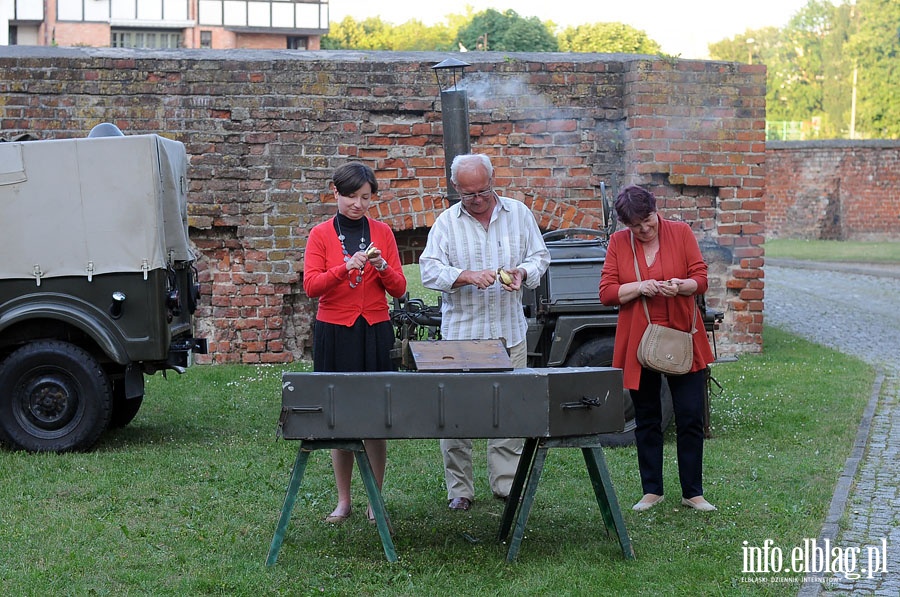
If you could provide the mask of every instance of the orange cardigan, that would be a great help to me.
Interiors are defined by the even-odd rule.
[[[355,288],[349,287],[350,276],[343,260],[342,247],[335,231],[332,218],[315,226],[310,232],[304,256],[303,288],[309,298],[319,298],[316,320],[351,327],[361,314],[370,325],[389,320],[390,314],[385,292],[394,297],[401,297],[406,291],[406,280],[401,265],[396,241],[392,230],[388,225],[370,218],[369,225],[372,241],[380,250],[389,267],[380,273],[367,262],[365,267],[362,282]],[[356,275],[355,270],[352,276],[355,282]]]
[[[634,266],[634,253],[631,246],[630,230],[624,229],[611,235],[599,285],[600,302],[606,305],[620,305],[614,347],[613,366],[623,369],[624,387],[628,389],[639,389],[641,366],[637,359],[637,347],[648,323],[639,298],[621,305],[618,297],[620,285],[637,281]],[[692,230],[687,223],[663,219],[659,217],[659,240],[660,246],[657,258],[661,260],[664,278],[694,279],[697,283],[697,294],[704,294],[708,289],[707,268]],[[669,326],[684,331],[690,331],[693,310],[697,310],[696,331],[693,335],[693,357],[692,372],[704,369],[714,358],[694,296],[679,296],[669,299],[673,301],[669,309]],[[642,253],[638,258],[642,280],[649,279],[648,269]]]

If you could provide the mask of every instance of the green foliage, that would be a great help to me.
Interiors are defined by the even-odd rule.
[[[439,24],[429,27],[416,20],[411,20],[392,28],[391,36],[394,47],[391,49],[406,51],[454,51],[458,49],[455,42],[456,28],[446,24]]]
[[[365,38],[368,34],[361,23],[348,16],[338,23],[331,23],[329,34],[321,38],[321,47],[328,50],[343,49],[361,49],[362,45],[367,43]]]
[[[557,40],[545,24],[535,17],[523,18],[510,8],[502,13],[492,9],[488,9],[475,15],[469,23],[460,27],[457,38],[460,44],[470,50],[521,52],[541,52],[556,51],[558,47]]]
[[[513,19],[504,35],[502,36],[500,46],[494,49],[504,51],[511,51],[552,52],[558,50],[558,41],[545,24],[535,17],[523,18],[519,17]]]
[[[900,54],[900,4],[894,0],[859,0],[855,5],[846,0],[838,4],[825,0],[810,0],[783,29],[770,28],[755,30],[710,45],[710,55],[715,59],[741,62],[764,63],[767,67],[767,121],[805,121],[805,138],[855,137],[900,138],[900,94],[895,93],[900,86],[900,70],[897,65]],[[854,90],[856,110],[853,114]]]
[[[609,595],[797,595],[797,582],[742,583],[742,541],[758,546],[767,538],[785,551],[818,534],[871,389],[873,372],[859,361],[765,327],[764,353],[714,365],[713,375],[724,389],[711,400],[712,435],[705,448],[705,493],[720,509],[709,516],[680,508],[673,429],[665,436],[667,501],[649,513],[634,513],[629,507],[641,494],[634,448],[603,450],[637,560],[625,560],[613,535],[606,532],[579,449],[550,450],[516,564],[504,561],[508,545],[496,539],[503,504],[491,498],[484,462],[485,441],[475,440],[476,502],[468,513],[449,512],[446,504],[440,452],[437,440],[391,440],[384,492],[400,562],[387,563],[375,528],[365,521],[365,495],[357,473],[353,478],[353,518],[338,526],[322,521],[337,499],[327,450],[312,452],[276,565],[264,566],[281,509],[299,442],[274,439],[281,406],[281,372],[308,366],[194,366],[181,376],[150,376],[143,408],[131,426],[107,434],[94,452],[57,455],[0,451],[0,529],[0,587],[5,595],[529,595],[594,595],[600,586]]]
[[[569,52],[582,52],[655,54],[659,54],[661,49],[658,43],[653,40],[643,31],[622,23],[602,23],[586,24],[567,28],[559,34],[559,50]]]
[[[406,51],[447,51],[457,49],[455,39],[457,26],[448,23],[427,27],[421,21],[411,20],[398,26],[383,21],[378,17],[368,18],[360,23],[348,16],[339,23],[332,24],[328,35],[322,38],[322,48],[331,50],[340,49]]]
[[[822,103],[823,111],[821,125],[821,136],[826,138],[847,137],[850,133],[850,116],[852,100],[852,80],[853,62],[845,51],[847,41],[852,31],[853,24],[851,7],[845,4],[837,7],[832,14],[831,33],[824,38],[822,51],[823,65],[822,88],[823,92]]]
[[[900,3],[895,0],[858,0],[856,7],[859,13],[858,29],[848,40],[848,53],[858,68],[858,96],[857,128],[876,138],[900,138],[900,67]]]
[[[805,115],[823,112],[823,65],[822,52],[824,41],[831,31],[833,4],[824,0],[812,0],[792,18],[783,34],[784,38],[779,50],[784,86],[783,92],[787,94],[789,100],[777,104],[784,109],[783,118],[775,118],[782,120],[802,120]]]
[[[832,19],[833,6],[828,1],[812,0],[794,16],[787,27],[783,29],[772,27],[749,31],[730,39],[709,45],[711,56],[716,59],[758,64],[763,62],[767,67],[767,121],[797,121],[809,119],[811,114],[821,114],[823,110],[823,60],[822,56],[823,40],[827,37]]]
[[[418,264],[408,264],[403,266],[403,270],[407,280],[407,291],[410,297],[424,300],[426,305],[437,305],[440,299],[441,293],[424,287],[421,280],[420,270]]]

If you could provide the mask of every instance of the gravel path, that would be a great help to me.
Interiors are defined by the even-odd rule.
[[[900,267],[824,264],[806,264],[769,259],[765,269],[765,323],[842,352],[855,355],[876,367],[879,373],[870,403],[860,427],[855,448],[838,483],[830,511],[819,540],[830,539],[832,548],[838,547],[846,553],[850,547],[859,548],[857,571],[868,566],[867,556],[873,548],[887,548],[886,558],[876,573],[862,573],[860,579],[847,579],[842,575],[825,575],[825,583],[809,582],[799,592],[800,596],[900,595]]]

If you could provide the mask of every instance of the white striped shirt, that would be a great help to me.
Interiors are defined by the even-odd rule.
[[[521,290],[512,292],[503,290],[499,282],[482,291],[472,284],[453,288],[453,284],[464,270],[524,269],[528,274],[523,286],[536,288],[550,263],[550,256],[533,215],[522,202],[499,196],[487,230],[463,209],[460,201],[440,214],[429,232],[427,242],[419,262],[423,286],[443,292],[441,337],[448,340],[505,339],[509,348],[526,340],[527,324],[523,311]]]

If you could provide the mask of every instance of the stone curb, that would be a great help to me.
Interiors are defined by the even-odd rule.
[[[805,269],[810,269],[868,275],[879,277],[887,277],[900,278],[900,264],[893,263],[889,264],[867,264],[852,262],[823,262],[806,260],[771,258],[766,258],[765,265]]]
[[[818,538],[820,543],[827,539],[832,545],[836,543],[837,537],[840,531],[840,521],[846,510],[854,480],[867,447],[872,421],[876,411],[885,377],[884,372],[878,368],[870,397],[861,419],[851,452],[847,459],[842,473],[838,480],[830,506]],[[822,589],[822,583],[816,582],[804,582],[798,593],[798,597],[818,597]]]

